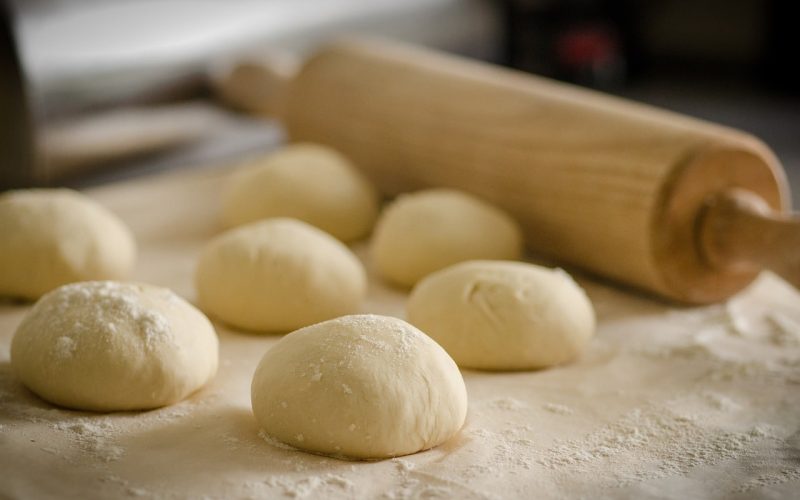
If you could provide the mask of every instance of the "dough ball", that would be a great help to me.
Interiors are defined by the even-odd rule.
[[[202,252],[195,276],[199,302],[203,309],[230,325],[252,331],[281,332],[289,331],[341,315],[356,312],[366,293],[366,274],[361,263],[346,246],[331,236],[303,222],[294,219],[276,218],[254,223],[228,231],[211,241]]]
[[[27,387],[45,400],[68,408],[101,411],[141,410],[159,407],[177,402],[207,383],[217,370],[218,341],[213,327],[203,314],[168,289],[148,285],[107,281],[71,283],[49,292],[36,303],[18,327],[11,344],[11,364],[16,374]]]
[[[299,219],[315,226],[343,241],[352,241],[366,236],[372,228],[378,211],[378,197],[376,191],[349,160],[334,150],[321,145],[302,143],[288,146],[276,152],[252,162],[235,173],[223,198],[223,221],[229,227],[273,217],[289,217]]]
[[[136,247],[131,233],[119,218],[86,196],[68,189],[13,190],[0,196],[0,289],[0,295],[35,300],[45,293],[63,284],[79,281],[123,278],[131,271],[135,261]]]
[[[291,333],[274,345],[263,357],[255,372],[251,389],[253,412],[266,433],[283,442],[298,448],[317,453],[361,459],[375,459],[410,454],[439,445],[457,433],[465,421],[467,402],[465,385],[457,366],[442,348],[426,335],[400,319],[374,315],[352,315],[316,324]]]
[[[371,249],[372,257],[378,272],[389,281],[402,286],[411,286],[430,273],[462,261],[477,259],[520,259],[523,248],[521,231],[517,223],[507,214],[487,203],[466,193],[447,189],[431,189],[401,196],[386,209],[379,219],[375,229]]]
[[[430,335],[463,367],[492,370],[517,370],[542,368],[566,362],[576,357],[594,333],[595,319],[593,308],[585,293],[566,272],[520,262],[472,261],[459,264],[430,275],[414,288],[407,304],[407,313],[410,322]]]

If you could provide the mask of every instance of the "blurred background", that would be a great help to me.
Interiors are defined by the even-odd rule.
[[[237,112],[217,99],[209,78],[240,59],[266,53],[302,58],[325,40],[353,34],[377,36],[412,42],[593,88],[739,128],[758,135],[774,149],[787,170],[796,200],[800,198],[800,78],[796,69],[798,41],[795,3],[775,0],[654,0],[650,1],[574,0],[374,0],[367,2],[352,0],[20,0],[3,2],[0,13],[0,188],[47,184],[86,186],[168,169],[218,164],[275,147],[284,138],[277,122]]]

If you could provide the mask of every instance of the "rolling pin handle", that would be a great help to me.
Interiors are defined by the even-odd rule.
[[[259,55],[217,65],[209,73],[210,84],[220,100],[231,107],[248,113],[271,118],[279,118],[283,116],[289,84],[299,70],[300,58],[284,52],[271,51]]]
[[[757,195],[744,189],[735,188],[714,196],[709,201],[700,219],[699,230],[700,250],[711,267],[722,269],[747,271],[767,268],[781,275],[796,286],[800,284],[800,219],[797,215],[778,213],[771,209],[764,200]]]

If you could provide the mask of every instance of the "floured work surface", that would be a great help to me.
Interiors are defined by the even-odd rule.
[[[469,394],[468,423],[457,438],[436,449],[403,458],[374,462],[347,462],[288,449],[260,434],[250,410],[250,380],[259,358],[279,337],[239,333],[216,323],[221,342],[220,372],[210,385],[178,405],[148,412],[96,414],[58,409],[34,397],[13,377],[8,360],[11,335],[30,305],[0,303],[0,498],[102,498],[136,496],[167,498],[440,498],[621,497],[710,498],[797,497],[800,493],[800,293],[772,275],[764,274],[752,287],[724,304],[684,310],[581,279],[598,312],[599,330],[584,355],[573,364],[537,372],[497,373],[463,371]],[[134,279],[169,287],[193,301],[192,272],[201,244],[218,231],[218,197],[226,173],[211,170],[160,176],[92,190],[89,194],[121,216],[135,233],[141,250]],[[405,295],[373,281],[364,311],[402,316]]]

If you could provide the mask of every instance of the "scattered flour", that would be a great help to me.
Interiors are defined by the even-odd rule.
[[[320,360],[320,363],[309,363],[308,367],[310,368],[311,372],[309,379],[312,382],[319,382],[322,378],[322,365],[324,362],[324,360]]]
[[[565,441],[539,453],[538,463],[549,469],[567,469],[577,473],[591,475],[602,469],[608,486],[617,487],[633,482],[685,474],[694,468],[746,456],[750,453],[750,444],[771,437],[767,429],[757,426],[746,432],[730,432],[713,429],[696,422],[693,418],[677,415],[665,408],[650,407],[632,411],[613,423],[580,439]]]
[[[324,491],[333,489],[337,489],[346,492],[351,492],[355,487],[354,483],[342,476],[329,473],[322,475],[309,476],[298,479],[286,476],[273,476],[263,482],[270,487],[281,489],[284,495],[291,498],[307,498],[313,495],[314,498],[325,497]]]
[[[126,492],[129,496],[138,497],[143,497],[152,496],[152,493],[145,489],[141,488],[131,487],[126,488]]]
[[[554,403],[545,403],[542,407],[547,411],[553,413],[561,415],[570,415],[574,414],[574,410],[566,406]]]
[[[800,481],[800,465],[796,465],[786,467],[760,474],[748,480],[744,483],[738,486],[734,491],[738,493],[747,493],[757,489],[769,486],[777,486],[792,481]]]
[[[398,470],[402,473],[407,473],[415,469],[415,464],[407,460],[399,458],[391,459],[397,466]]]
[[[387,487],[383,497],[392,500],[428,498],[490,498],[476,490],[485,484],[497,485],[497,498],[510,497],[505,485],[524,484],[530,496],[566,497],[570,486],[588,484],[609,488],[624,487],[642,481],[702,474],[705,467],[741,463],[753,468],[751,476],[729,485],[730,490],[758,497],[759,489],[800,480],[800,469],[796,457],[800,438],[786,439],[788,424],[776,423],[798,408],[796,384],[800,384],[800,331],[795,314],[778,311],[755,311],[743,300],[722,305],[667,313],[667,322],[675,319],[675,328],[661,339],[641,329],[644,340],[635,350],[623,341],[614,343],[598,336],[603,349],[587,353],[604,352],[612,369],[614,362],[634,360],[644,366],[677,366],[693,368],[699,375],[680,389],[691,393],[691,406],[681,399],[667,408],[662,395],[654,395],[642,385],[615,392],[611,386],[602,394],[622,394],[612,402],[620,413],[602,426],[583,413],[584,404],[572,408],[556,403],[541,403],[541,394],[560,402],[557,390],[569,391],[567,401],[577,396],[596,397],[584,388],[598,386],[577,377],[564,386],[554,373],[531,374],[532,388],[500,390],[471,407],[471,425],[462,431],[462,442],[411,457],[347,466],[345,462],[308,455],[259,431],[258,437],[278,450],[265,447],[251,434],[240,433],[221,436],[228,452],[265,454],[287,473],[255,480],[254,498],[280,495],[291,498],[362,497],[362,478],[379,477]],[[20,388],[7,366],[0,374],[0,429],[4,439],[28,423],[42,424],[40,433],[59,433],[79,451],[97,461],[103,472],[133,459],[118,444],[121,433],[146,422],[186,418],[195,411],[197,403],[188,401],[163,409],[125,417],[86,416],[44,405]],[[776,420],[768,425],[760,423],[748,404],[748,390],[775,391],[762,399],[772,402]],[[102,479],[119,483],[119,491],[131,497],[152,497],[155,493],[111,474]],[[143,341],[158,339],[159,319],[141,317]],[[611,369],[598,362],[588,369],[580,363],[564,367],[565,376],[576,371],[584,378],[592,370]],[[63,446],[38,443],[35,450],[58,456],[64,454]],[[69,357],[73,339],[65,337],[52,347]],[[540,429],[556,422],[561,439],[553,442]],[[722,416],[742,425],[734,430],[720,428],[714,418]],[[325,376],[322,360],[317,369],[310,365],[307,377]],[[382,341],[383,348],[405,352],[406,338],[397,347]],[[118,323],[109,322],[106,335],[119,334]],[[342,384],[340,395],[352,395],[352,388]],[[534,485],[544,484],[551,489],[537,490]],[[548,391],[536,394],[536,384]],[[529,425],[518,425],[522,418],[530,420]],[[513,374],[515,381],[526,374]],[[470,374],[480,383],[480,374]],[[686,409],[697,408],[697,416]]]
[[[533,459],[534,443],[523,436],[529,434],[531,430],[530,426],[512,427],[501,432],[496,432],[485,429],[475,429],[468,432],[467,436],[474,442],[480,458],[460,470],[461,476],[468,480],[474,480],[482,478],[510,474],[516,474],[521,471],[526,471],[532,469],[534,463]]]
[[[108,281],[82,282],[63,286],[53,300],[37,303],[34,307],[45,309],[42,318],[47,317],[53,329],[73,333],[59,337],[54,346],[56,356],[63,358],[71,357],[82,344],[105,342],[109,338],[123,333],[123,327],[132,329],[132,333],[142,339],[145,349],[152,350],[158,343],[168,343],[175,345],[172,329],[166,317],[160,312],[147,308],[135,290],[138,285]],[[75,310],[91,310],[92,314],[85,314],[78,317],[67,312]],[[179,299],[170,291],[162,291],[169,297],[166,303],[170,304]],[[102,332],[101,335],[86,335],[82,332]]]
[[[464,498],[454,492],[452,488],[446,486],[426,484],[429,480],[437,478],[428,477],[422,480],[406,476],[402,478],[400,485],[391,490],[384,492],[383,497],[389,500],[410,500],[441,499]]]
[[[740,409],[742,407],[727,396],[717,393],[708,391],[703,394],[704,399],[713,407],[718,410],[729,413]]]
[[[510,397],[505,397],[492,400],[488,403],[490,407],[496,408],[498,409],[516,411],[521,410],[527,407],[527,405],[521,401],[517,399]]]
[[[790,316],[777,312],[771,312],[766,317],[772,327],[770,334],[770,340],[775,344],[779,346],[786,347],[790,346],[795,347],[800,346],[800,324]]]
[[[360,330],[365,331],[376,328],[386,331],[392,335],[391,341],[387,341],[368,335],[359,335],[352,345],[353,354],[357,356],[364,356],[376,352],[389,352],[395,355],[397,360],[407,359],[416,352],[418,342],[424,342],[426,338],[416,330],[399,325],[388,325],[378,316],[369,314],[350,316],[346,320]]]
[[[668,345],[662,345],[644,348],[640,350],[640,354],[660,359],[672,359],[676,358],[689,359],[707,358],[708,359],[717,359],[717,355],[714,352],[706,343],[691,338],[688,342],[682,343],[676,343]]]
[[[185,417],[196,411],[197,403],[196,403],[190,399],[187,399],[178,403],[151,411],[152,415],[157,418],[163,420],[177,419]],[[205,401],[204,403],[208,403],[210,401]]]
[[[68,359],[72,357],[76,349],[76,345],[75,341],[71,338],[67,336],[60,336],[56,341],[54,345],[54,351],[56,358],[61,359]]]
[[[721,319],[721,323],[727,327],[732,334],[747,338],[752,330],[751,323],[746,314],[740,311],[740,307],[736,301],[728,301],[723,305],[725,316]]]
[[[420,485],[420,481],[414,478],[404,477],[399,486],[384,493],[383,497],[389,500],[408,500],[416,497],[416,491]]]
[[[103,421],[94,421],[88,418],[84,419],[65,420],[51,424],[51,428],[60,431],[68,433],[70,438],[85,452],[89,453],[101,461],[109,462],[118,460],[125,454],[125,450],[121,447],[113,444],[113,437],[117,430],[114,426],[107,422]]]

